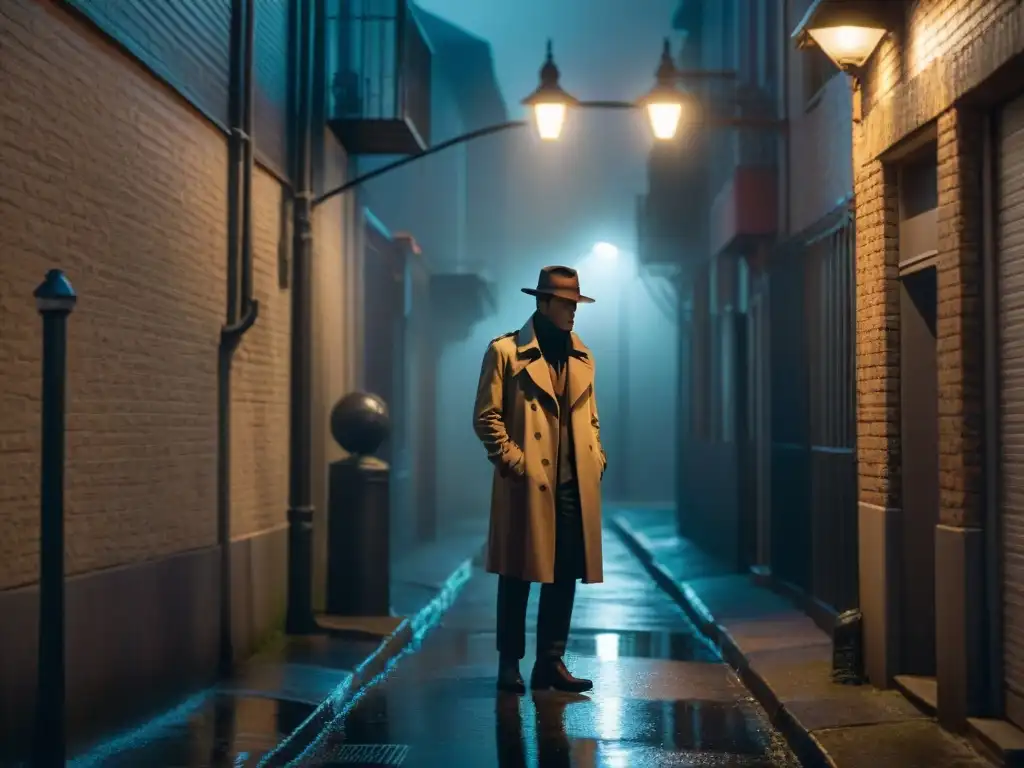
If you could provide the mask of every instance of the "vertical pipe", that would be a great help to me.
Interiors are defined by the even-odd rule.
[[[242,90],[244,59],[244,32],[243,7],[241,0],[233,0],[231,18],[230,122],[231,131],[229,137],[227,298],[226,316],[218,352],[218,379],[217,388],[218,410],[217,505],[217,541],[219,549],[219,626],[218,663],[221,674],[227,674],[232,667],[234,655],[231,628],[230,490],[231,382],[231,359],[233,352],[233,338],[229,331],[239,320],[239,276],[241,248],[241,218],[239,211],[243,185],[243,155],[240,137],[244,94]]]
[[[217,403],[218,407],[217,506],[217,538],[219,550],[219,578],[220,582],[218,666],[222,675],[230,673],[234,660],[232,621],[231,498],[231,377],[233,356],[243,335],[254,323],[258,314],[258,304],[252,299],[252,174],[253,158],[252,133],[253,50],[255,39],[255,17],[254,0],[233,0],[231,26],[230,122],[229,151],[227,309],[218,352]]]
[[[396,5],[395,28],[394,32],[395,58],[395,67],[393,83],[394,93],[394,114],[385,116],[385,119],[404,119],[406,115],[406,87],[405,76],[408,69],[406,60],[407,54],[406,39],[407,29],[410,22],[408,18],[409,10],[405,0],[397,0]]]
[[[312,42],[313,0],[299,0],[299,36],[296,48],[297,61],[296,72],[297,114],[294,152],[295,166],[295,185],[293,263],[293,279],[290,378],[289,535],[288,594],[286,629],[290,634],[306,634],[316,629],[312,606],[312,533],[313,519],[311,466],[312,452],[312,202],[313,195],[311,158],[312,126]]]
[[[255,18],[255,0],[244,0],[244,46],[243,79],[240,89],[244,94],[244,107],[242,111],[243,157],[242,237],[241,292],[243,307],[247,310],[253,302],[253,219],[252,215],[254,156],[255,88],[254,53],[256,39]]]
[[[239,278],[241,243],[241,220],[239,208],[243,183],[243,157],[241,135],[244,105],[243,78],[245,55],[244,48],[243,0],[232,0],[231,6],[229,91],[228,182],[228,237],[226,326],[230,326],[236,323],[239,317]]]

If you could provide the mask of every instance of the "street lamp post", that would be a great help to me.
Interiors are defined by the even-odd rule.
[[[527,120],[513,120],[477,129],[442,142],[357,177],[314,197],[311,192],[308,157],[300,157],[300,183],[296,201],[296,228],[293,261],[296,295],[291,305],[293,313],[291,419],[292,438],[290,472],[288,631],[300,633],[316,630],[311,598],[312,521],[310,447],[312,412],[308,402],[312,370],[311,308],[308,300],[312,244],[310,230],[312,211],[325,202],[405,165],[475,139],[528,125]],[[646,114],[655,140],[672,141],[682,123],[687,127],[758,128],[777,130],[785,126],[784,121],[753,118],[708,118],[701,113],[699,101],[677,84],[687,81],[736,78],[733,71],[680,71],[674,66],[669,43],[666,39],[657,71],[655,87],[637,101],[579,101],[562,89],[550,40],[540,75],[540,86],[522,102],[532,108],[539,137],[546,142],[559,139],[570,110],[577,109],[626,110],[642,109]],[[309,133],[309,53],[302,49],[299,69],[301,134]],[[302,0],[303,41],[310,41],[310,0]]]

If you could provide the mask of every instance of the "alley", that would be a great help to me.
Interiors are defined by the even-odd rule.
[[[595,689],[588,698],[546,693],[521,698],[494,692],[494,577],[478,569],[440,626],[384,680],[358,699],[348,715],[331,726],[305,755],[303,766],[395,765],[405,768],[567,767],[684,766],[755,768],[798,764],[743,685],[696,633],[683,614],[651,581],[641,565],[612,533],[605,533],[605,584],[579,588],[567,663],[576,673],[595,679]],[[532,632],[537,599],[533,594],[530,610]],[[522,669],[527,674],[533,659],[529,652]]]

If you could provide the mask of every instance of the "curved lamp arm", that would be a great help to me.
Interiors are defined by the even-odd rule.
[[[529,120],[515,120],[495,124],[471,131],[431,146],[421,152],[407,156],[350,180],[314,198],[311,204],[314,208],[324,202],[398,168],[447,149],[486,136],[529,125]],[[785,127],[785,121],[773,119],[743,118],[719,118],[703,121],[705,126],[714,125],[725,128],[746,128],[777,129]],[[637,109],[638,105],[632,102],[620,101],[582,101],[574,104],[574,108],[615,110]]]
[[[453,146],[471,141],[478,138],[515,128],[527,126],[528,120],[519,120],[500,123],[472,131],[431,146],[421,152],[407,156],[350,180],[316,197],[312,202],[314,208],[329,199],[355,188],[372,179],[427,156],[435,154]]]
[[[313,207],[375,178],[427,156],[433,155],[451,147],[493,134],[515,128],[524,127],[529,124],[529,120],[517,120],[499,123],[472,131],[431,146],[421,152],[407,156],[348,181],[316,197],[312,202]],[[602,109],[632,109],[637,106],[631,102],[613,101],[583,101],[573,106],[581,108]]]

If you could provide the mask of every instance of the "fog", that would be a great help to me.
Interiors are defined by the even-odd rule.
[[[636,209],[638,195],[646,191],[646,169],[652,138],[640,112],[590,111],[571,113],[559,142],[542,142],[530,127],[517,128],[466,144],[406,166],[367,185],[362,201],[391,229],[414,235],[433,274],[477,275],[486,281],[488,298],[481,312],[466,314],[475,298],[437,292],[432,298],[433,325],[447,330],[437,347],[436,502],[442,529],[487,517],[493,471],[472,429],[472,410],[482,358],[491,339],[522,327],[535,309],[535,300],[519,289],[535,286],[541,266],[563,264],[579,269],[582,292],[597,300],[578,309],[576,331],[594,354],[603,443],[610,462],[604,481],[604,503],[672,505],[675,485],[676,453],[677,319],[671,277],[652,274],[637,264]],[[634,99],[650,87],[675,0],[651,1],[643,12],[613,13],[610,2],[526,2],[491,9],[491,3],[425,0],[424,25],[435,43],[431,138],[436,143],[483,126],[527,116],[518,101],[536,86],[546,38],[552,36],[564,86],[581,99]],[[592,253],[595,243],[615,245],[615,258]],[[362,171],[394,158],[360,159]],[[593,24],[579,24],[580,14],[599,15]]]

